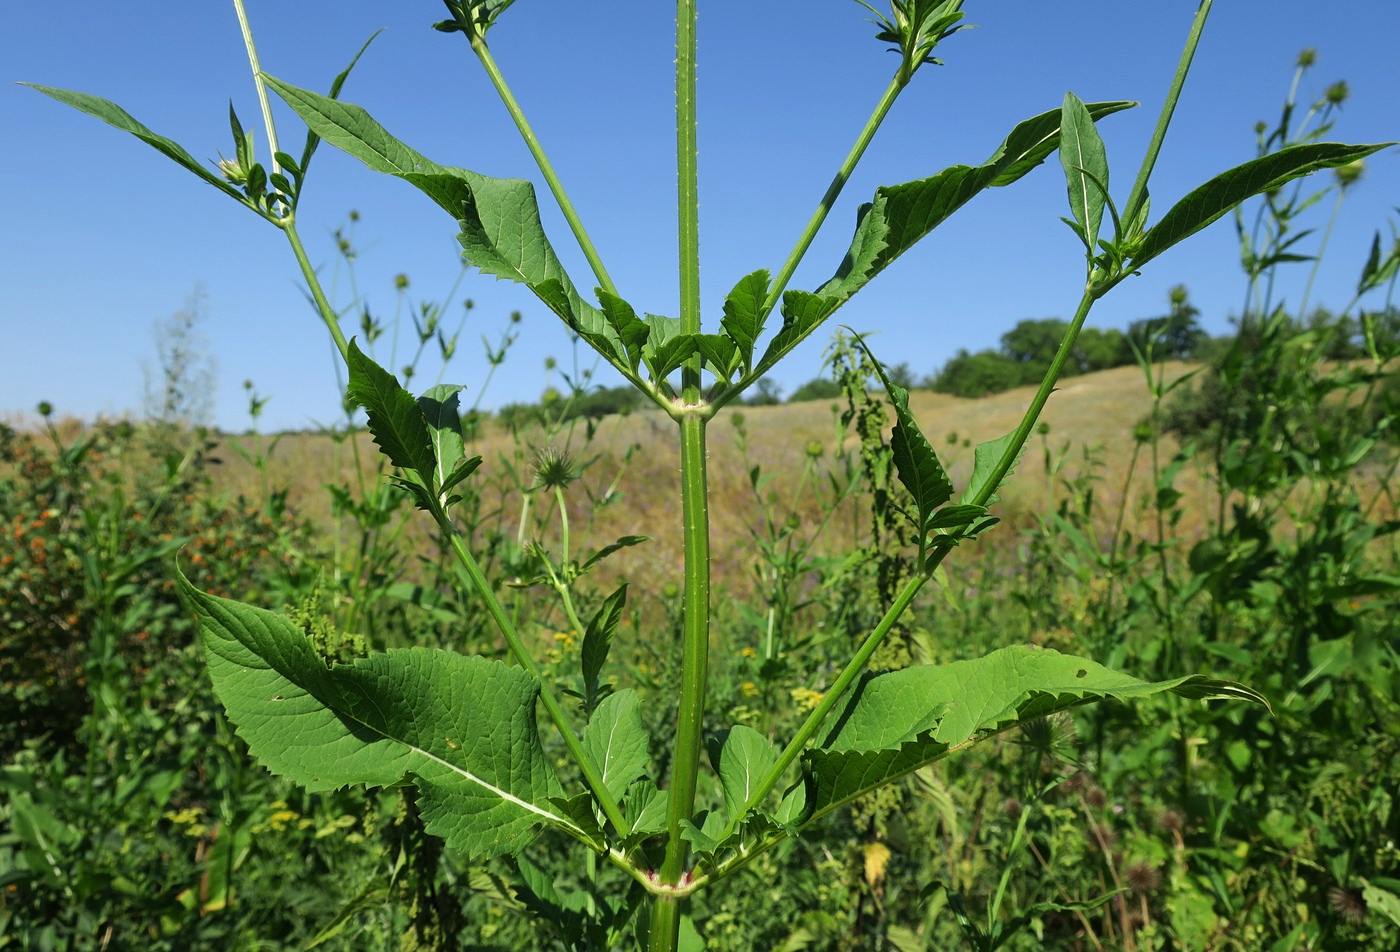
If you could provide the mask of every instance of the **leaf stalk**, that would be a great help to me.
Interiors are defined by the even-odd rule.
[[[571,754],[580,767],[586,783],[598,801],[608,819],[620,833],[630,832],[631,827],[624,817],[617,801],[608,790],[595,762],[584,748],[543,674],[526,649],[508,614],[497,598],[485,574],[468,550],[462,537],[445,512],[438,508],[433,514],[441,530],[447,537],[455,555],[482,598],[493,621],[501,632],[517,661],[539,686],[540,697],[551,720],[560,732]]]
[[[899,95],[910,79],[900,71],[891,81],[833,179],[784,264],[776,276],[760,313],[766,316],[776,307],[783,293],[852,174]]]
[[[601,287],[610,294],[620,296],[551,162],[497,65],[483,36],[477,33],[470,37],[471,47],[481,63],[527,146]]]
[[[269,99],[250,25],[243,0],[233,0],[235,9],[252,71],[255,85],[268,137],[271,156],[270,168],[273,174],[279,174],[281,170],[276,156],[280,150]]]
[[[1160,152],[1202,34],[1214,0],[1200,0],[1193,24],[1153,135],[1139,172],[1124,208],[1122,219],[1128,222],[1135,222],[1142,205],[1146,201],[1148,182]]]

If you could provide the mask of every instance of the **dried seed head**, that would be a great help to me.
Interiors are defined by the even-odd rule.
[[[1061,785],[1062,789],[1066,792],[1071,794],[1076,793],[1083,789],[1086,783],[1085,775],[1081,772],[1076,772],[1067,777]]]
[[[535,474],[537,487],[549,490],[565,488],[579,477],[574,458],[566,451],[547,446],[537,452]]]
[[[1091,829],[1092,838],[1094,843],[1107,850],[1112,850],[1117,843],[1118,836],[1115,830],[1111,826],[1095,823]]]
[[[1156,891],[1161,885],[1161,876],[1159,871],[1156,867],[1145,861],[1140,861],[1128,867],[1125,873],[1125,880],[1132,890],[1139,895]]]
[[[1019,817],[1023,810],[1023,804],[1016,797],[1006,798],[1003,804],[1003,812],[1010,818],[1015,819]]]
[[[1088,790],[1085,795],[1086,802],[1092,807],[1096,809],[1101,809],[1107,805],[1108,799],[1104,790],[1100,787],[1096,785]]]
[[[1180,832],[1184,827],[1184,818],[1181,813],[1173,809],[1168,809],[1163,812],[1159,818],[1158,822],[1160,827],[1165,831],[1170,832]]]
[[[1353,923],[1359,923],[1365,920],[1367,909],[1367,905],[1361,893],[1357,890],[1338,887],[1332,887],[1328,892],[1328,903],[1332,910],[1345,919]]]
[[[1072,718],[1065,711],[1025,722],[1021,727],[1019,743],[1032,751],[1057,761],[1074,763],[1077,743],[1077,732]]]

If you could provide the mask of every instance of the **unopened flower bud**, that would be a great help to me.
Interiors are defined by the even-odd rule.
[[[247,173],[236,159],[221,158],[216,164],[221,175],[231,184],[241,186],[247,182]]]
[[[1361,177],[1365,169],[1364,160],[1358,159],[1334,169],[1334,173],[1339,184],[1344,188],[1348,187],[1356,183]]]

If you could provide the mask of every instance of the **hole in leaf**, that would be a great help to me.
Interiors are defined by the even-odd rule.
[[[1076,678],[1085,678],[1087,675],[1087,670],[1080,668],[1076,674]]]

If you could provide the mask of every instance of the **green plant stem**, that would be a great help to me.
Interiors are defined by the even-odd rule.
[[[495,624],[505,638],[516,660],[539,686],[541,699],[549,716],[561,734],[571,754],[580,767],[587,785],[597,799],[605,814],[619,832],[632,830],[620,811],[618,802],[607,789],[595,762],[583,747],[542,673],[526,650],[513,623],[498,599],[483,571],[467,549],[462,537],[445,513],[435,513],[440,528],[449,541],[454,553],[481,596]]]
[[[710,412],[700,404],[700,364],[697,356],[683,366],[683,408],[677,415],[680,427],[684,569],[681,687],[667,813],[667,843],[659,881],[670,887],[681,883],[688,850],[680,827],[692,814],[701,752],[708,666],[710,561],[706,461],[706,422]],[[701,330],[700,314],[696,86],[696,34],[697,0],[677,0],[676,39],[677,206],[681,319],[683,333],[694,334]],[[652,906],[650,949],[654,952],[672,952],[677,946],[681,913],[678,896],[657,896]]]
[[[1063,370],[1071,356],[1078,335],[1097,297],[1092,287],[1086,289],[1082,296],[1074,317],[1040,385],[995,469],[977,493],[965,502],[975,505],[986,506],[1016,462]],[[941,555],[935,554],[934,558],[941,561]]]
[[[884,119],[909,79],[898,74],[891,81],[839,169],[784,264],[776,276],[761,311],[765,316],[776,306],[796,270]]]
[[[698,334],[702,331],[700,293],[698,159],[696,81],[696,0],[678,0],[676,54],[677,199],[680,317],[683,334]],[[700,398],[700,359],[698,355],[688,360],[682,369],[683,381],[682,399],[687,406],[697,406]]]
[[[1148,181],[1159,155],[1200,39],[1213,4],[1213,0],[1201,0],[1189,35],[1151,141],[1121,217],[1126,222],[1134,221],[1147,195]]]
[[[1307,308],[1318,272],[1334,229],[1347,191],[1345,187],[1339,186],[1337,195],[1332,212],[1315,256],[1300,302],[1297,315],[1300,322],[1307,321]]]
[[[601,287],[610,294],[617,295],[617,291],[596,249],[545,152],[492,56],[484,37],[478,34],[471,38],[471,46],[487,73],[537,164]]]
[[[684,417],[681,426],[681,444],[685,571],[683,615],[682,677],[667,818],[668,844],[661,872],[663,883],[674,885],[681,879],[687,846],[680,837],[682,821],[692,816],[703,736],[703,721],[708,663],[710,564],[706,470],[705,420],[697,414]]]
[[[270,166],[272,174],[280,174],[280,168],[276,155],[280,150],[265,84],[243,0],[233,0],[236,13],[244,41],[269,141],[271,160]]]
[[[315,271],[297,233],[294,220],[289,216],[278,222],[288,239],[306,281],[314,302],[321,317],[332,337],[343,361],[348,367],[348,343],[340,326],[338,318],[325,295]]]
[[[651,908],[649,951],[654,952],[672,952],[677,948],[681,914],[681,899],[668,896],[656,896]]]
[[[787,770],[801,753],[850,686],[861,673],[892,628],[931,576],[931,570],[927,573],[919,573],[910,578],[877,625],[866,638],[857,652],[806,719],[792,739],[741,809],[737,812],[718,839],[722,840],[731,833],[745,814],[760,805],[776,786]]]

